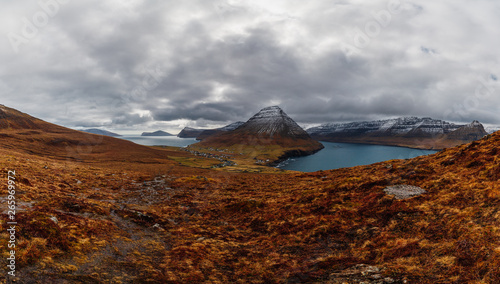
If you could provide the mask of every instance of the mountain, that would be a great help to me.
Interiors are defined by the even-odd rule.
[[[44,130],[54,132],[60,131],[65,128],[52,124],[48,123],[44,121],[33,117],[29,115],[7,107],[3,105],[0,105],[0,128],[2,132],[6,131],[19,130],[23,129],[26,130]]]
[[[119,159],[123,160],[144,159],[154,159],[161,156],[167,158],[166,153],[125,140],[71,129],[53,124],[39,119],[14,109],[0,105],[0,139],[0,148],[5,149],[13,149],[27,153],[41,155],[52,158],[75,161],[86,159],[92,160],[97,159],[101,161]]]
[[[476,140],[481,138],[487,134],[481,123],[476,121],[467,125],[458,125],[444,121],[430,118],[406,117],[393,119],[372,121],[329,124],[324,124],[317,127],[310,128],[306,131],[315,139],[321,141],[335,142],[376,144],[402,146],[426,149],[441,149],[451,147]]]
[[[11,189],[15,188],[15,215],[8,214],[7,198],[1,198],[3,217],[12,216],[20,242],[16,242],[16,276],[6,282],[31,283],[72,283],[81,278],[86,283],[114,282],[133,283],[200,283],[213,282],[236,283],[500,283],[500,212],[500,132],[488,135],[477,141],[413,159],[393,160],[370,165],[308,173],[290,172],[270,173],[242,172],[239,167],[210,169],[206,158],[185,151],[141,146],[124,140],[76,131],[45,122],[15,110],[0,106],[0,163]],[[11,229],[13,225],[1,222],[1,230]],[[6,266],[1,269],[5,273],[11,269]]]
[[[82,130],[82,131],[94,134],[101,135],[109,136],[114,137],[120,137],[121,135],[109,131],[98,129],[92,128],[94,129],[88,129]]]
[[[224,148],[239,152],[257,160],[258,162],[272,164],[287,157],[309,155],[322,149],[323,145],[310,137],[308,133],[304,130],[280,108],[277,106],[271,106],[261,110],[247,121],[234,130],[222,132],[209,137],[198,143],[189,146],[193,148],[216,149]]]
[[[446,134],[445,137],[446,139],[455,140],[460,140],[465,142],[463,143],[466,143],[481,139],[483,137],[488,134],[481,123],[475,120],[471,123],[463,126],[451,132]]]
[[[151,132],[144,132],[140,135],[143,136],[174,136],[174,135],[164,131],[158,130],[159,131]]]
[[[485,131],[489,134],[491,134],[495,132],[500,130],[500,126],[487,126],[489,127],[485,127]]]
[[[244,122],[239,121],[234,123],[233,123],[220,128],[212,129],[208,129],[201,132],[196,138],[198,140],[203,140],[210,136],[223,132],[235,130],[235,129],[244,124]]]
[[[186,127],[182,129],[177,136],[177,137],[182,138],[195,138],[201,134],[202,132],[206,130],[207,129],[199,129],[188,127]]]

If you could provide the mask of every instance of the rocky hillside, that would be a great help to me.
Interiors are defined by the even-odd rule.
[[[364,143],[403,146],[426,149],[442,149],[447,147],[451,147],[479,139],[487,134],[482,125],[476,121],[467,125],[458,125],[444,121],[429,118],[407,117],[395,119],[361,122],[330,124],[326,124],[308,129],[308,133],[316,140],[333,142]]]

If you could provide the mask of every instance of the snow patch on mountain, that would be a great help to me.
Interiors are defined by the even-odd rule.
[[[278,106],[270,106],[272,107],[267,107],[261,110],[240,127],[242,128],[244,127],[252,129],[259,134],[266,134],[272,136],[278,134],[285,136],[309,136],[305,131]]]
[[[219,128],[218,129],[218,130],[227,131],[231,131],[236,129],[245,123],[246,122],[237,121],[239,122],[232,123],[223,127]]]
[[[307,132],[312,135],[322,135],[334,133],[380,133],[396,135],[402,135],[415,133],[436,134],[445,134],[464,126],[430,118],[406,117],[402,117],[400,118],[383,120],[343,123],[330,123],[307,129]]]
[[[491,126],[487,126],[486,125],[485,130],[488,134],[491,134],[500,130],[500,126],[490,125]]]

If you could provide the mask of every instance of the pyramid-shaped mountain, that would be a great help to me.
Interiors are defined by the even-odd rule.
[[[271,106],[261,110],[246,122],[234,130],[217,134],[209,137],[194,146],[204,148],[236,148],[244,152],[250,148],[253,150],[252,155],[258,156],[264,152],[272,151],[273,155],[268,155],[270,160],[277,161],[292,156],[299,156],[308,155],[317,152],[323,148],[322,144],[312,139],[307,132],[303,129],[278,106]]]
[[[309,134],[304,130],[280,108],[277,106],[272,106],[263,109],[256,114],[240,127],[241,131],[247,131],[251,133],[268,136],[272,140],[273,137],[279,138],[310,139]]]

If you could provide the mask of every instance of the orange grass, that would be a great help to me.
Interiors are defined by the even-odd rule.
[[[21,143],[21,138],[2,138],[0,145],[0,164],[5,176],[7,170],[16,170],[18,211],[16,218],[18,224],[17,248],[19,280],[25,282],[54,283],[65,281],[76,283],[334,283],[340,273],[358,264],[368,264],[381,268],[380,277],[390,277],[397,283],[483,283],[500,283],[500,189],[497,182],[500,177],[500,135],[496,133],[477,142],[442,151],[434,155],[407,160],[394,160],[367,166],[311,173],[239,173],[183,166],[169,157],[191,157],[188,153],[171,149],[163,150],[103,139],[94,150],[79,154],[79,159],[64,159],[65,148],[51,145],[52,157],[45,156],[44,141]],[[428,193],[406,200],[397,200],[382,193],[385,186],[407,184],[424,188]],[[0,245],[6,248],[6,213],[2,211]],[[2,266],[2,275],[6,275],[6,267]]]

